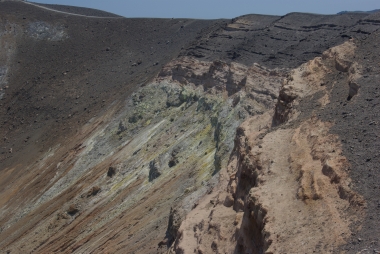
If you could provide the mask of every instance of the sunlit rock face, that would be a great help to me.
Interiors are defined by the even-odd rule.
[[[200,201],[199,205],[190,212],[178,230],[178,240],[169,250],[173,253],[182,252],[189,253],[192,248],[205,253],[221,252],[228,253],[300,253],[312,250],[316,252],[333,252],[335,248],[345,243],[345,239],[351,235],[350,225],[358,221],[365,211],[366,203],[363,198],[351,189],[351,180],[348,173],[350,166],[346,157],[342,155],[342,144],[337,135],[331,134],[333,123],[321,121],[318,115],[330,103],[331,87],[323,85],[328,74],[340,72],[337,61],[345,59],[346,63],[356,69],[347,70],[344,79],[349,82],[359,79],[361,71],[357,63],[352,61],[357,46],[351,41],[326,51],[323,55],[310,61],[295,69],[289,71],[287,76],[283,81],[275,108],[249,117],[238,127],[235,138],[235,145],[230,157],[228,166],[221,171],[218,185]],[[299,104],[306,98],[315,102],[315,106],[308,112]],[[303,246],[295,246],[292,241],[303,242]],[[349,93],[350,86],[346,84],[346,93]],[[324,230],[315,235],[322,225]],[[316,94],[320,94],[317,98],[313,98]],[[343,96],[341,100],[348,100]]]
[[[96,10],[74,7],[47,5],[40,6],[20,1],[0,1],[0,131],[0,252],[8,253],[325,253],[375,251],[380,219],[377,205],[379,174],[377,123],[379,109],[378,72],[378,14],[356,13],[329,16],[295,13],[282,16],[247,15],[230,20],[203,21],[180,19],[128,19]]]
[[[251,115],[261,114],[276,105],[275,95],[279,91],[282,77],[279,72],[270,72],[257,64],[249,67],[234,63],[230,64],[219,62],[203,62],[189,58],[177,60],[168,64],[154,81],[137,90],[128,98],[118,112],[109,111],[102,121],[94,119],[88,123],[82,133],[83,137],[71,154],[66,154],[55,164],[58,146],[43,157],[45,161],[38,164],[40,170],[50,164],[56,172],[51,182],[31,205],[22,209],[9,220],[6,225],[11,227],[28,213],[47,203],[60,199],[66,195],[73,195],[67,204],[51,214],[37,228],[43,232],[54,232],[62,227],[61,223],[70,222],[70,227],[78,227],[77,223],[90,225],[93,220],[100,221],[80,234],[84,241],[95,241],[94,232],[103,231],[112,222],[118,224],[120,217],[136,216],[136,224],[129,225],[128,230],[137,233],[128,237],[133,241],[149,237],[161,241],[165,236],[170,206],[181,211],[180,219],[193,208],[201,197],[211,190],[218,180],[219,171],[227,165],[234,143],[235,131],[242,121]],[[181,68],[186,69],[192,67],[178,82],[178,74],[174,73],[173,68]],[[87,244],[77,248],[86,251],[92,246]],[[32,243],[37,239],[42,239],[40,235],[31,238]],[[142,205],[147,212],[140,211]],[[168,241],[174,241],[175,234]],[[203,86],[202,78],[206,79]],[[98,248],[95,243],[92,248]]]

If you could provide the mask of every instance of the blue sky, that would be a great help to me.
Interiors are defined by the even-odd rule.
[[[238,0],[30,0],[34,2],[70,5],[88,7],[107,11],[127,17],[149,17],[172,18],[199,18],[204,19],[227,18],[231,18],[246,14],[254,13],[259,14],[283,15],[290,12],[302,12],[326,14],[334,14],[341,11],[367,10],[380,9],[380,0],[316,0],[312,1],[308,0]]]

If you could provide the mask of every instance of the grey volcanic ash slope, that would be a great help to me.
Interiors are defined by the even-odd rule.
[[[38,6],[17,1],[2,1],[0,5],[0,82],[1,109],[0,252],[9,253],[302,253],[375,252],[379,250],[379,135],[378,131],[379,107],[379,14],[353,13],[327,16],[295,13],[284,16],[247,15],[229,21],[223,20],[211,21],[151,19],[127,19],[76,7]]]

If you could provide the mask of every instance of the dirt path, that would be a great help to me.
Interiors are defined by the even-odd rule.
[[[68,15],[75,16],[90,18],[105,19],[122,19],[125,17],[107,17],[93,16],[89,16],[85,15],[77,14],[66,12],[61,11],[46,7],[33,3],[24,1],[24,3],[35,6],[36,7],[47,10],[51,11]]]

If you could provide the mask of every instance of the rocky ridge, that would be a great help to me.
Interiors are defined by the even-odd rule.
[[[376,130],[378,111],[377,77],[379,73],[377,44],[379,14],[353,13],[329,16],[294,13],[283,17],[248,15],[228,21],[101,19],[77,16],[62,18],[65,14],[14,1],[1,2],[3,10],[0,29],[2,105],[2,157],[0,199],[0,250],[6,253],[52,253],[168,253],[305,253],[311,251],[323,253],[378,251],[378,172],[376,150],[379,146]],[[101,39],[84,48],[83,42],[100,35],[114,40]],[[76,14],[85,15],[89,10],[74,8]]]
[[[354,54],[354,42],[348,42],[324,52],[323,56],[312,60],[289,73],[280,90],[275,112],[269,110],[262,115],[250,117],[238,128],[233,152],[226,170],[220,174],[220,184],[213,193],[206,197],[199,206],[191,212],[179,230],[178,240],[172,252],[190,252],[194,248],[199,253],[302,253],[312,251],[319,253],[332,253],[351,236],[350,224],[363,216],[365,205],[364,199],[350,189],[351,181],[348,176],[349,164],[347,160],[342,154],[342,147],[337,136],[328,133],[333,123],[323,122],[318,118],[318,110],[329,102],[329,88],[323,85],[327,72],[337,72],[342,69],[342,62],[346,62],[349,84],[361,75],[357,64],[348,60]],[[318,92],[322,92],[318,104],[308,116],[301,120],[297,112],[299,100],[309,97]],[[303,245],[293,245],[295,241]],[[349,95],[350,86],[346,87]],[[236,240],[238,245],[232,245]]]

